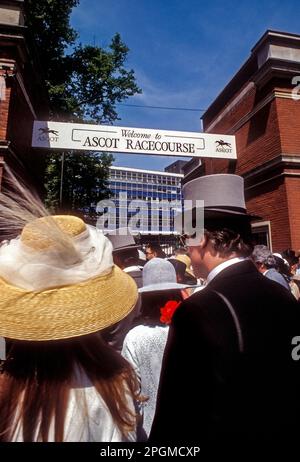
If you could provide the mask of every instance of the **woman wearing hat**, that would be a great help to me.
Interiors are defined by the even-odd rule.
[[[189,287],[185,284],[180,284],[176,282],[176,273],[174,267],[169,261],[159,258],[153,258],[144,266],[143,273],[143,287],[139,289],[142,297],[141,314],[139,318],[135,321],[136,326],[128,332],[125,338],[122,351],[123,356],[132,363],[137,374],[140,384],[140,393],[146,400],[142,403],[140,411],[142,418],[142,425],[138,432],[138,440],[145,440],[149,435],[155,411],[158,385],[160,374],[162,359],[173,312],[175,311],[183,299],[181,291]]]
[[[54,216],[35,219],[27,210],[16,213],[9,218],[24,215],[28,221],[19,238],[12,240],[0,248],[0,335],[6,339],[7,358],[2,362],[0,377],[0,441],[120,441],[135,440],[135,423],[134,400],[136,393],[135,375],[129,364],[117,353],[102,341],[99,331],[120,320],[130,312],[137,300],[137,289],[133,280],[113,264],[111,243],[100,231],[85,224],[81,219],[71,216]],[[8,220],[10,206],[0,204],[1,224]]]

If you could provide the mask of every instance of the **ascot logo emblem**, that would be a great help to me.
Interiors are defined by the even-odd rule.
[[[46,127],[44,128],[39,128],[40,135],[39,133],[38,138],[38,140],[41,141],[58,141],[59,133],[57,130],[50,129]]]
[[[226,142],[223,140],[217,140],[219,141],[215,141],[216,145],[216,152],[229,153],[233,152],[232,151],[232,148],[231,143],[227,142]]]
[[[217,145],[217,147],[221,146],[222,147],[226,146],[230,148],[231,148],[231,143],[227,142],[222,141],[224,140],[218,140],[220,141],[216,141]]]

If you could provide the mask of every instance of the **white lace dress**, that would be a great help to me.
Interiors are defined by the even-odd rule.
[[[140,389],[143,396],[148,397],[148,400],[141,405],[140,412],[143,418],[143,429],[148,438],[155,412],[158,387],[161,369],[162,360],[169,330],[168,326],[153,326],[139,325],[130,330],[126,336],[123,345],[122,354],[133,366],[140,382]]]

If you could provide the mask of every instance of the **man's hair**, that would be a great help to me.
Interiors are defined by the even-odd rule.
[[[123,249],[113,251],[113,256],[115,260],[115,257],[121,262],[124,267],[133,266],[135,266],[139,264],[139,256],[138,251],[135,247],[134,249]]]
[[[276,268],[277,266],[276,258],[274,257],[268,247],[264,245],[256,245],[254,248],[252,255],[252,258],[255,263],[259,263],[264,265],[267,268]]]
[[[175,256],[180,255],[187,255],[188,253],[187,249],[184,247],[178,247],[174,250],[174,254]]]
[[[154,243],[150,243],[145,246],[146,248],[150,248],[152,252],[153,252],[157,253],[157,257],[160,258],[165,258],[166,256],[166,255],[159,244]]]
[[[285,258],[291,266],[298,263],[299,259],[300,258],[296,257],[295,251],[291,249],[287,249],[282,252],[283,259],[284,258]]]
[[[233,253],[240,257],[249,257],[253,250],[251,227],[250,222],[248,217],[233,217],[222,217],[206,219],[205,222],[205,236],[209,239],[213,246],[213,247],[218,254],[223,257],[227,257]]]

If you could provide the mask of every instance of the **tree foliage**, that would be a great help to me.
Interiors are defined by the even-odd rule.
[[[35,41],[49,94],[51,118],[55,120],[91,123],[101,123],[110,124],[118,119],[116,104],[141,91],[137,86],[133,70],[126,70],[125,65],[129,50],[118,33],[114,35],[108,48],[104,49],[98,46],[78,44],[78,33],[70,26],[70,16],[74,7],[78,6],[80,0],[27,0],[25,12],[26,16],[26,24],[31,32]],[[84,207],[89,203],[96,201],[95,194],[101,199],[107,191],[105,183],[108,173],[108,168],[113,159],[112,156],[86,151],[85,154],[65,153],[63,203],[73,208]],[[49,205],[56,206],[59,201],[59,188],[61,165],[56,153],[49,157],[46,179],[46,186],[48,193],[47,201]]]
[[[140,91],[135,83],[135,79],[133,70],[128,71],[123,67],[129,50],[126,45],[122,42],[120,35],[116,34],[112,40],[107,52],[99,47],[88,45],[84,46],[80,45],[76,47],[72,55],[66,57],[66,64],[70,70],[70,78],[64,90],[70,108],[77,119],[85,118],[102,123],[109,123],[117,119],[117,113],[115,108],[115,104]]]
[[[109,168],[113,159],[111,155],[106,153],[99,154],[94,152],[87,155],[76,152],[63,152],[64,158],[64,171],[63,194],[64,199],[63,206],[63,210],[80,210],[85,214],[89,214],[94,213],[94,207],[90,207],[92,203],[96,203],[109,195],[109,191],[107,187],[107,179]],[[52,179],[48,184],[48,195],[46,201],[46,205],[51,209],[55,210],[60,207],[59,200],[60,183],[61,161],[60,156],[51,156],[48,163],[47,170],[48,177]],[[93,170],[93,175],[90,174]]]
[[[73,8],[79,4],[79,0],[27,0],[25,4],[25,23],[34,39],[44,78],[49,92],[52,115],[61,112],[60,105],[64,106],[63,102],[58,100],[55,94],[59,95],[65,84],[70,77],[68,68],[65,64],[66,57],[65,52],[66,49],[73,46],[78,36],[76,32],[70,25],[70,17]]]

